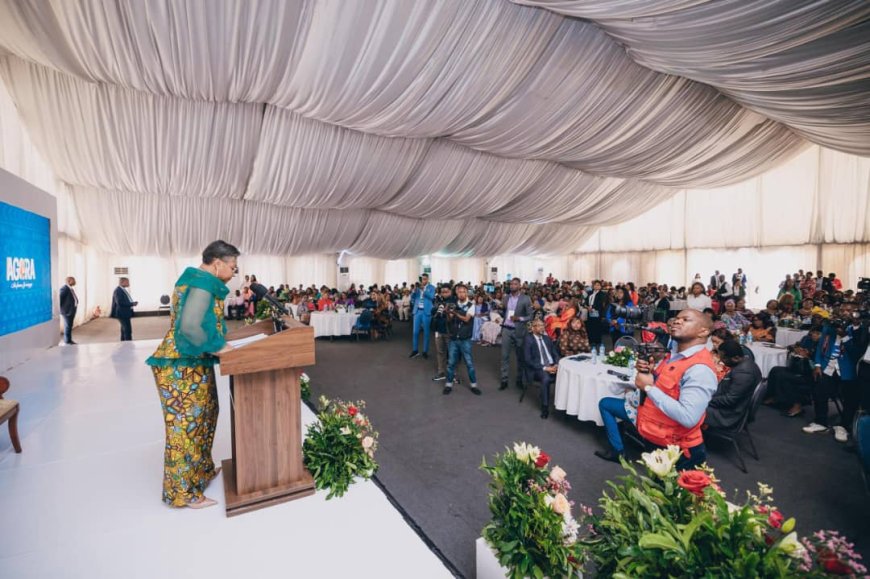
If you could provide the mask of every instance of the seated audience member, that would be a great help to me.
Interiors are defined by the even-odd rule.
[[[776,327],[780,317],[779,306],[779,301],[771,299],[767,302],[764,310],[760,311],[757,315],[763,318],[765,325]]]
[[[794,278],[786,278],[784,284],[777,297],[782,305],[782,298],[787,295],[792,297],[792,306],[800,301],[803,297],[800,290],[796,288]]]
[[[292,295],[290,302],[287,306],[288,310],[293,317],[295,319],[303,323],[308,323],[310,318],[309,314],[308,307],[299,294],[294,292]]]
[[[541,418],[546,419],[549,414],[549,388],[551,383],[555,381],[555,377],[558,369],[559,355],[553,342],[544,332],[544,323],[538,319],[531,323],[531,334],[526,335],[524,343],[524,356],[526,375],[527,380],[539,380],[541,384],[540,392]]]
[[[759,314],[752,318],[750,332],[754,342],[764,342],[771,343],[775,342],[775,328],[771,325],[765,324],[765,320]]]
[[[228,319],[235,320],[239,320],[243,319],[245,311],[245,303],[240,290],[236,290],[234,296],[226,300],[227,305]]]
[[[769,372],[766,397],[763,403],[767,405],[784,407],[783,415],[789,417],[796,417],[803,414],[803,404],[811,399],[813,381],[812,370],[814,356],[821,334],[821,328],[817,326],[810,329],[808,335],[803,337],[799,343],[790,347],[791,351],[788,358],[788,365],[775,367]]]
[[[719,359],[731,370],[720,382],[707,407],[705,423],[708,427],[723,429],[731,429],[737,427],[749,404],[755,388],[762,380],[761,372],[755,362],[745,356],[738,342],[731,340],[722,343],[718,350]]]
[[[401,293],[401,297],[400,301],[397,305],[399,317],[400,321],[410,321],[410,292],[407,288],[403,288]]]
[[[694,282],[691,287],[691,294],[686,298],[687,306],[688,308],[695,309],[699,311],[703,311],[708,308],[712,307],[712,299],[704,293],[704,288],[703,284],[699,282]]]
[[[582,353],[587,353],[591,351],[590,344],[583,320],[579,317],[574,317],[568,323],[568,325],[561,334],[558,341],[559,352],[563,357],[576,355]]]
[[[251,287],[244,287],[242,291],[242,295],[244,307],[244,313],[245,317],[250,318],[254,318],[255,312],[255,307],[256,303],[255,296],[250,288]]]
[[[658,446],[677,445],[682,449],[682,454],[676,469],[683,470],[695,468],[706,460],[706,452],[701,431],[705,410],[718,385],[713,367],[712,353],[705,347],[711,328],[709,319],[698,310],[687,309],[680,312],[669,327],[676,347],[669,356],[653,370],[653,366],[648,360],[638,360],[635,386],[645,393],[638,409],[637,430],[643,438]]]
[[[331,297],[328,291],[323,291],[317,305],[317,310],[322,312],[327,311],[334,309],[335,303]]]
[[[475,343],[480,342],[481,330],[483,325],[489,317],[489,305],[484,294],[480,294],[475,297],[475,310],[472,334],[472,342]]]
[[[489,346],[496,345],[500,338],[503,319],[498,311],[495,307],[491,307],[488,321],[486,319],[481,327],[480,340],[480,346]]]
[[[725,310],[720,316],[720,320],[725,323],[725,327],[730,331],[742,331],[747,328],[750,324],[749,320],[742,314],[736,310],[736,301],[732,299],[729,299],[724,302]]]
[[[569,299],[562,301],[556,316],[550,316],[546,318],[545,327],[547,335],[553,340],[557,340],[560,333],[567,325],[569,321],[578,315],[578,306],[576,300]]]
[[[623,287],[617,287],[614,291],[613,298],[607,308],[605,318],[608,324],[613,344],[622,337],[626,336],[633,337],[633,330],[625,326],[628,322],[625,317],[618,315],[617,307],[631,307],[635,305],[628,297]]]

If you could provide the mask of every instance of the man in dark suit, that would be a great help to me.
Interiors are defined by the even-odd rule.
[[[593,282],[593,290],[588,299],[589,308],[587,322],[587,332],[590,345],[594,347],[602,343],[602,337],[605,332],[604,324],[606,324],[605,317],[608,305],[608,299],[607,292],[602,290],[602,286],[600,281],[597,280]]]
[[[125,276],[119,279],[119,285],[114,291],[110,316],[119,320],[121,331],[121,341],[132,341],[132,325],[131,320],[133,316],[133,308],[139,304],[133,301],[128,291],[129,281]]]
[[[72,331],[74,319],[77,313],[78,299],[73,287],[76,283],[75,277],[67,277],[65,285],[60,288],[59,296],[60,302],[60,314],[64,323],[64,344],[76,344],[72,339]]]
[[[500,368],[501,380],[500,391],[508,387],[509,378],[510,356],[511,351],[515,352],[517,363],[517,372],[516,383],[521,389],[523,385],[523,365],[524,339],[527,333],[526,325],[532,316],[532,306],[529,296],[521,292],[521,279],[513,278],[510,282],[510,294],[504,296],[503,319],[501,338],[501,364]]]
[[[722,343],[719,347],[718,352],[720,359],[731,370],[720,382],[708,405],[705,423],[710,427],[721,429],[729,429],[736,428],[751,402],[753,392],[762,379],[761,371],[753,360],[745,356],[740,344],[735,340],[729,340]]]
[[[531,325],[532,334],[525,337],[524,348],[524,356],[528,373],[528,380],[533,381],[537,378],[541,383],[540,397],[541,407],[541,419],[547,419],[549,414],[549,386],[554,381],[558,369],[559,355],[552,340],[544,333],[545,323],[540,320],[534,320]]]

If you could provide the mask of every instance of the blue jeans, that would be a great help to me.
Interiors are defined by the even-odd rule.
[[[463,357],[468,371],[469,380],[472,385],[476,385],[477,381],[471,353],[472,349],[472,344],[470,339],[461,340],[459,339],[450,339],[448,347],[448,364],[446,380],[446,384],[452,384],[455,376],[455,371],[460,355]]]
[[[599,409],[606,432],[608,440],[611,446],[618,454],[624,452],[624,447],[618,427],[617,418],[623,420],[628,421],[629,419],[625,409],[625,398],[606,397],[599,401]]]
[[[431,316],[415,312],[413,319],[413,351],[419,351],[418,345],[419,343],[419,334],[422,329],[424,335],[423,338],[423,352],[428,353],[430,341]]]

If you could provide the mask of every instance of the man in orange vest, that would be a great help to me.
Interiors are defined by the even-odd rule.
[[[676,349],[653,370],[652,361],[638,361],[635,385],[645,393],[637,414],[637,430],[646,440],[663,447],[674,444],[681,448],[683,455],[677,465],[678,470],[692,469],[705,462],[706,454],[701,429],[708,404],[717,389],[717,382],[712,355],[706,347],[712,328],[711,319],[698,310],[686,309],[679,313],[671,326],[671,336]]]

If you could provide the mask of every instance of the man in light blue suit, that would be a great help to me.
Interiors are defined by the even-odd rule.
[[[435,297],[435,289],[433,285],[429,284],[429,275],[425,273],[421,276],[420,283],[420,287],[414,290],[411,296],[411,307],[413,318],[413,350],[409,357],[414,358],[420,356],[418,345],[419,343],[419,334],[422,329],[423,332],[423,347],[422,358],[428,358],[428,353],[430,338],[431,319],[433,306],[433,301]]]

